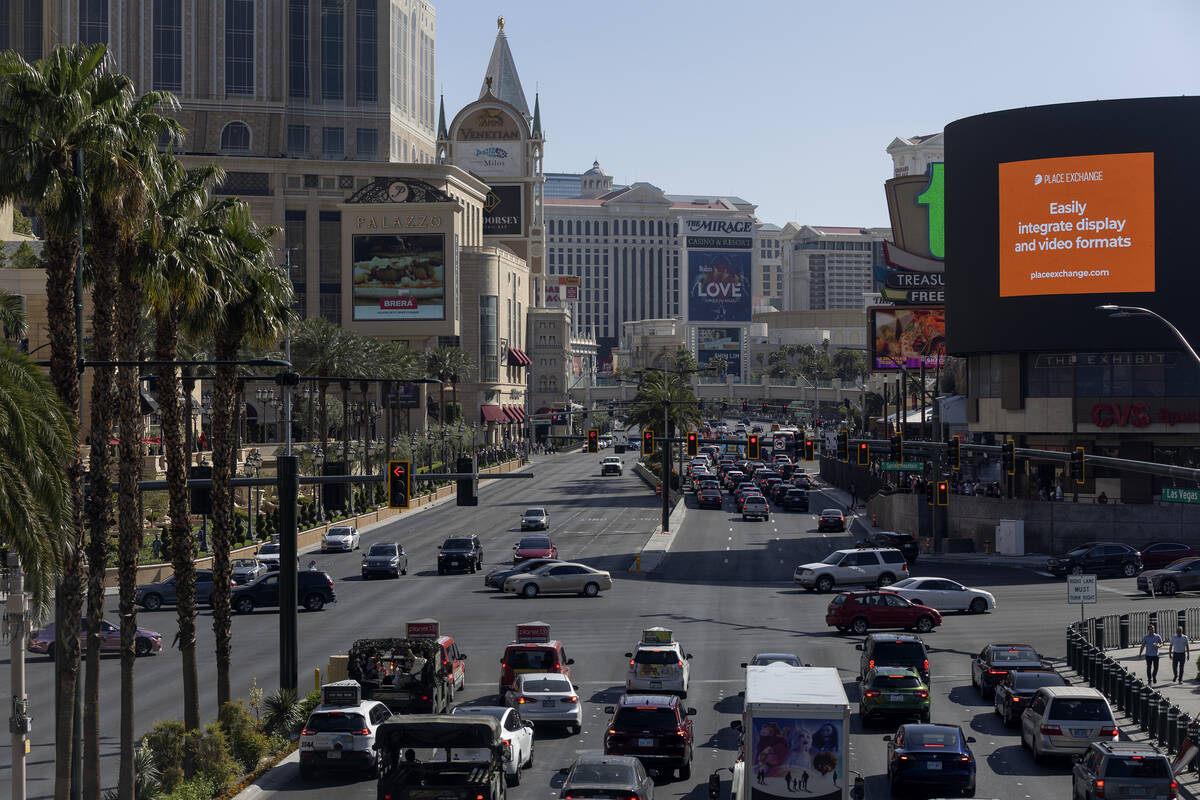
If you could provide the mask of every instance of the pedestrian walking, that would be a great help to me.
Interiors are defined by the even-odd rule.
[[[789,770],[785,775],[785,780],[786,786],[788,791],[794,791],[793,786],[793,779]]]
[[[1146,663],[1147,684],[1153,685],[1157,678],[1160,655],[1159,648],[1163,643],[1163,639],[1156,631],[1156,626],[1152,623],[1147,626],[1147,632],[1142,638],[1138,654],[1139,658],[1144,655]]]
[[[1175,683],[1183,683],[1185,667],[1190,653],[1190,639],[1185,635],[1183,626],[1177,626],[1176,634],[1170,638],[1170,654],[1173,672],[1173,679]]]
[[[161,557],[162,547],[162,543],[159,536],[156,534],[151,545],[154,558],[157,560]]]
[[[802,791],[808,791],[808,787],[809,773],[805,769],[801,775],[799,786]]]

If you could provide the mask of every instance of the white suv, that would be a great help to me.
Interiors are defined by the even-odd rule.
[[[601,460],[601,476],[612,474],[621,475],[623,471],[623,464],[622,459],[616,456],[609,456]]]
[[[840,586],[872,586],[883,587],[902,579],[909,577],[908,566],[902,553],[895,548],[858,548],[835,551],[821,561],[796,566],[793,581],[809,591],[817,590],[825,594]]]
[[[313,710],[301,732],[299,746],[300,756],[299,771],[302,778],[311,779],[318,770],[351,770],[375,776],[378,769],[378,752],[374,748],[376,733],[379,726],[390,717],[391,713],[383,703],[372,700],[362,700],[356,704],[322,703]]]

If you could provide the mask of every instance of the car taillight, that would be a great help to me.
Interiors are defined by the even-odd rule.
[[[918,698],[925,699],[929,697],[928,691],[921,690],[917,692]]]
[[[503,669],[507,669],[507,666],[506,662],[502,661],[501,664],[501,668]]]
[[[574,703],[578,702],[578,696],[572,696],[561,698],[561,702],[565,702]]]
[[[372,733],[371,732],[368,728],[362,728],[358,733],[358,735],[368,736]]]
[[[1105,796],[1104,785],[1104,779],[1096,779],[1094,782],[1094,795],[1098,798],[1102,798]]]
[[[1062,730],[1060,725],[1054,724],[1043,724],[1040,729],[1040,733],[1047,735],[1062,735]]]
[[[301,732],[301,736],[313,735],[316,732],[310,729],[304,728]]]
[[[908,760],[911,758],[907,755],[902,754],[898,756],[899,760]]]
[[[633,667],[636,663],[635,660],[631,659],[629,663],[629,666]]]
[[[520,704],[524,704],[531,701],[529,699],[523,696],[517,698],[517,703]]]
[[[1118,735],[1118,730],[1116,726],[1101,728],[1100,735],[1102,736],[1116,738]]]
[[[1168,796],[1169,800],[1175,800],[1177,797],[1177,789],[1178,785],[1176,780],[1172,780],[1169,787],[1169,794]]]
[[[331,591],[334,587],[334,583],[332,579],[327,580],[328,587]]]
[[[683,661],[678,659],[677,664],[679,667],[683,667],[684,665]]]
[[[615,735],[616,734],[616,730],[611,728],[607,730],[607,733],[611,735]]]
[[[865,690],[864,696],[869,698],[876,697],[880,696],[880,692],[876,690]]]
[[[962,762],[967,762],[971,761],[970,756],[965,756],[965,755],[960,758],[961,763]]]
[[[1012,696],[1014,697],[1011,697],[1011,702],[1016,703],[1017,703],[1021,702],[1021,698],[1016,696]]]
[[[876,663],[874,659],[870,659],[868,662],[868,669],[872,669],[875,667],[875,663]]]
[[[1006,675],[1008,671],[1002,670],[988,669],[988,674],[993,675]]]
[[[927,673],[929,670],[929,662],[926,658],[923,662],[923,671]]]

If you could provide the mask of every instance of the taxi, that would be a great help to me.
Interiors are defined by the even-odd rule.
[[[501,668],[498,693],[502,699],[513,686],[517,675],[531,673],[559,673],[570,679],[574,659],[567,657],[563,643],[550,638],[550,627],[548,623],[538,621],[516,625],[516,639],[506,647],[500,662]]]
[[[630,659],[625,682],[626,692],[674,693],[686,699],[690,680],[690,661],[693,655],[684,652],[681,646],[674,640],[672,631],[662,627],[643,629],[641,639],[634,651],[625,653],[625,657]]]
[[[374,748],[377,730],[392,714],[382,702],[362,699],[361,685],[354,679],[327,684],[321,687],[321,703],[313,709],[301,731],[299,746],[299,770],[301,778],[310,779],[319,771],[345,770],[356,771],[374,776],[378,768],[378,752]]]

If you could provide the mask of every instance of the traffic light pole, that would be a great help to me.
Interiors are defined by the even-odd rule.
[[[280,535],[279,612],[279,640],[280,688],[298,690],[298,548],[297,509],[299,484],[298,457],[294,455],[277,456],[277,474],[278,478]]]

